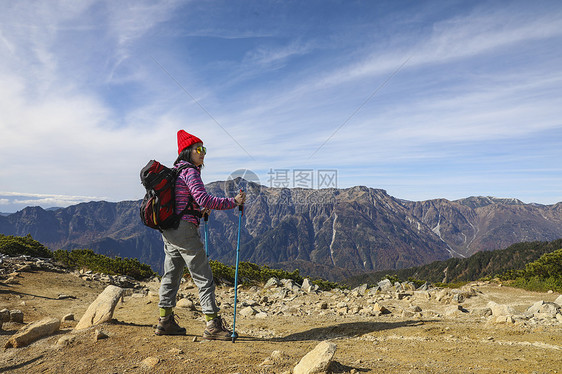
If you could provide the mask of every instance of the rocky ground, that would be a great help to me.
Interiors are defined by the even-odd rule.
[[[535,293],[484,282],[474,283],[455,290],[430,288],[414,290],[411,284],[392,285],[383,283],[376,288],[361,287],[351,291],[316,292],[311,286],[272,281],[266,286],[240,290],[236,329],[240,336],[236,343],[201,341],[204,324],[197,301],[196,291],[188,281],[183,284],[178,309],[179,323],[188,329],[188,336],[162,337],[154,335],[154,326],[157,321],[157,280],[140,284],[129,279],[58,271],[51,265],[33,260],[8,261],[4,259],[0,282],[0,307],[4,321],[0,333],[2,347],[27,323],[50,317],[63,320],[58,331],[21,348],[0,348],[0,372],[29,373],[127,373],[291,373],[299,361],[322,341],[329,341],[337,346],[327,371],[334,373],[562,373],[562,317],[559,304],[562,300],[558,293]],[[112,321],[80,331],[73,330],[88,307],[110,283],[127,287],[114,312]],[[219,287],[217,293],[227,322],[232,322],[233,291],[231,287]],[[17,321],[23,315],[23,323]]]

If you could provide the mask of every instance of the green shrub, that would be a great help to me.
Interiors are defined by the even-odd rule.
[[[95,272],[103,273],[111,275],[126,275],[138,280],[146,279],[156,275],[152,270],[149,265],[143,264],[136,259],[123,258],[119,257],[111,258],[103,255],[97,254],[91,249],[76,249],[71,251],[60,250],[54,251],[54,256],[57,261],[70,268],[79,269],[86,269]]]
[[[526,265],[524,270],[510,270],[500,275],[499,279],[503,281],[508,281],[510,286],[522,288],[532,291],[540,291],[542,292],[550,290],[562,292],[562,248],[555,251],[542,255],[539,259]]]
[[[395,282],[401,283],[400,278],[396,275],[388,275],[388,274],[382,279],[386,279],[388,280],[393,284],[397,283]]]
[[[298,269],[291,272],[278,269],[272,269],[265,265],[262,266],[248,262],[240,262],[239,266],[238,283],[246,286],[263,284],[273,277],[280,279],[290,279],[301,285],[304,279],[300,274]],[[236,270],[234,265],[226,265],[214,260],[210,260],[209,263],[215,279],[216,283],[228,283],[233,284],[235,281],[235,272]],[[322,279],[313,279],[312,283],[317,285],[321,290],[329,290],[335,288],[340,288],[345,287],[336,283],[327,281]],[[184,275],[189,277],[189,272],[185,268]]]
[[[551,253],[547,253],[540,257],[537,261],[527,264],[525,268],[525,272],[527,276],[530,276],[544,278],[555,278],[562,279],[562,248]]]
[[[562,279],[554,277],[543,278],[541,277],[536,276],[532,277],[527,277],[529,278],[521,277],[516,279],[508,283],[509,286],[521,288],[531,291],[542,292],[546,292],[550,290],[562,292]]]
[[[51,251],[40,243],[33,239],[29,233],[26,237],[11,236],[7,236],[0,234],[0,253],[13,257],[23,255],[34,257],[50,258],[53,256]]]
[[[320,279],[314,279],[316,280],[312,280],[312,283],[318,286],[320,290],[324,291],[328,291],[336,288],[349,289],[349,286],[345,285],[342,285],[335,282],[331,282],[326,280]]]
[[[412,277],[408,277],[408,281],[414,284],[415,287],[418,288],[422,286],[426,283],[428,283],[424,280],[422,280],[416,279]]]

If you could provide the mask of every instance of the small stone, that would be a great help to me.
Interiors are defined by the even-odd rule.
[[[0,310],[0,321],[5,322],[9,322],[10,320],[10,311],[7,309],[4,309]]]
[[[302,283],[301,288],[304,292],[309,293],[313,290],[312,284],[308,278],[305,278]]]
[[[270,357],[266,358],[259,366],[263,367],[266,366],[272,366],[279,363],[285,359],[289,358],[290,357],[283,352],[278,350],[276,350],[271,353]]]
[[[23,264],[25,265],[20,265],[17,267],[17,271],[20,272],[31,271],[32,269],[31,265],[27,264]]]
[[[448,307],[445,311],[445,315],[447,316],[451,316],[460,315],[463,311],[463,309],[461,305],[455,305]]]
[[[196,336],[194,336],[192,340],[192,342],[197,342],[198,341],[198,337]]]
[[[74,335],[66,335],[62,337],[57,341],[56,346],[61,347],[65,347],[70,345],[71,344],[76,340],[76,336]]]
[[[357,287],[351,291],[351,294],[356,297],[360,297],[364,296],[367,291],[368,285],[366,284],[362,284],[361,286]]]
[[[264,289],[270,288],[277,287],[281,285],[281,283],[278,278],[273,277],[269,279],[264,286]]]
[[[494,302],[489,302],[487,307],[491,309],[492,311],[492,315],[497,316],[502,316],[513,315],[517,313],[515,311],[511,306],[498,304]]]
[[[495,322],[496,323],[500,324],[504,323],[511,324],[515,322],[515,321],[511,315],[500,315],[496,317]]]
[[[422,312],[422,308],[416,305],[412,305],[409,309],[411,311],[416,313],[418,312]]]
[[[464,302],[465,300],[465,296],[463,294],[457,293],[453,295],[452,300],[452,301],[460,304]]]
[[[376,302],[373,307],[373,311],[375,312],[379,312],[383,314],[387,314],[391,313],[387,308],[377,302]]]
[[[336,344],[327,341],[323,341],[317,345],[314,349],[305,355],[295,367],[293,371],[294,374],[303,374],[322,373],[326,372],[335,353],[337,348]]]
[[[255,315],[258,313],[253,307],[249,306],[247,307],[242,309],[239,313],[241,316],[246,317],[250,317]]]
[[[548,316],[554,318],[558,312],[560,308],[556,303],[541,301],[539,301],[532,305],[527,311],[526,314],[531,315],[535,315],[540,314]]]
[[[169,350],[169,354],[170,353],[174,355],[180,355],[184,353],[184,351],[178,348],[172,348]]]
[[[414,297],[417,298],[425,300],[430,300],[431,298],[431,293],[426,290],[417,290],[415,291],[414,292]]]
[[[158,358],[152,357],[148,357],[142,361],[142,365],[147,368],[149,369],[153,369],[160,361]]]
[[[383,281],[378,282],[378,286],[379,286],[381,290],[387,292],[391,290],[393,286],[391,281],[387,279],[381,280]]]
[[[482,317],[488,317],[492,315],[492,310],[489,308],[476,308],[471,310],[471,314]]]
[[[106,339],[110,337],[103,331],[98,329],[97,329],[94,332],[94,341],[99,341],[97,340]]]
[[[192,300],[191,300],[187,298],[182,298],[177,302],[176,306],[180,308],[184,308],[190,310],[196,310],[195,305]]]
[[[12,310],[8,313],[10,313],[10,321],[12,322],[19,323],[23,323],[24,317],[24,315],[22,311],[20,310]]]
[[[74,314],[70,313],[64,316],[63,315],[62,322],[73,321],[75,320],[75,318]]]

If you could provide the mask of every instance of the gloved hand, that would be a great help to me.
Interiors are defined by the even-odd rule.
[[[237,205],[243,205],[246,199],[246,193],[243,191],[241,191],[236,195],[235,200]]]

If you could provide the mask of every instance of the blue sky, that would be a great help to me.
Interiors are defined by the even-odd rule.
[[[270,172],[309,170],[337,170],[337,187],[365,186],[385,189],[391,196],[411,200],[446,198],[452,200],[477,195],[517,198],[528,203],[553,204],[562,201],[562,5],[559,1],[81,1],[52,1],[3,1],[0,20],[0,212],[13,212],[28,205],[65,206],[91,200],[123,201],[143,198],[138,171],[152,158],[171,165],[177,155],[176,132],[181,128],[202,138],[208,149],[203,177],[205,183],[226,179],[236,169],[251,169],[265,186],[274,184]]]

